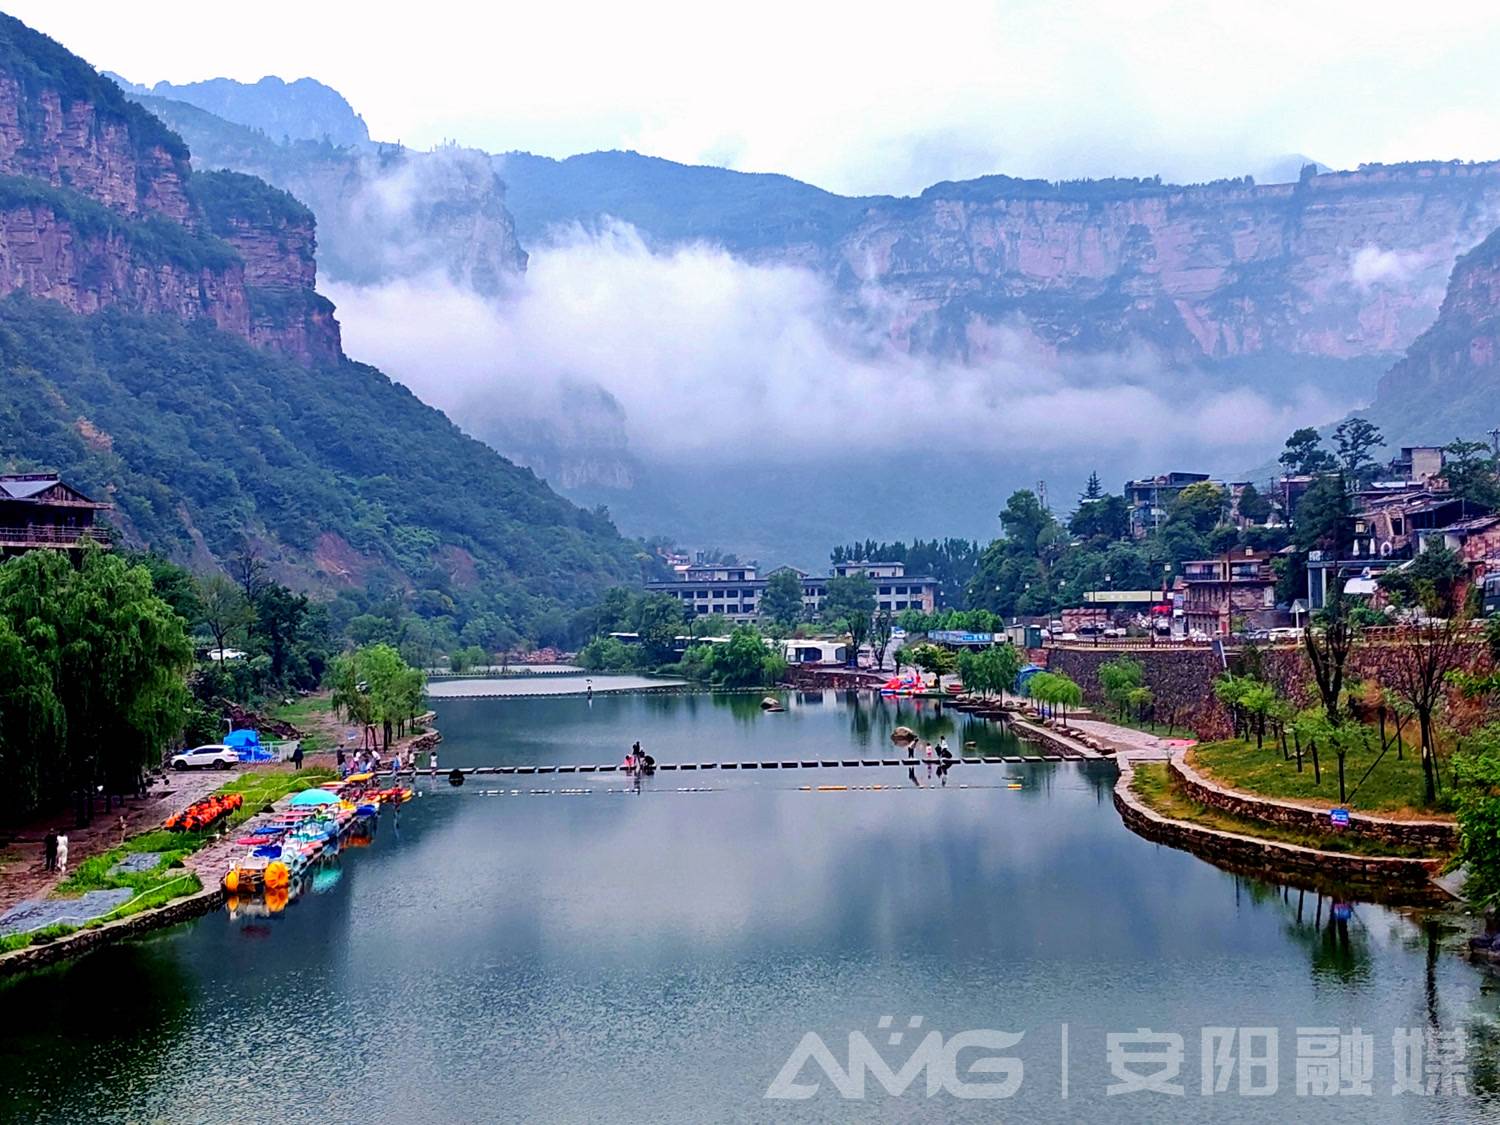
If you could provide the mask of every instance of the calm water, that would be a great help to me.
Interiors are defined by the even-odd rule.
[[[710,1121],[741,1120],[1276,1121],[1335,1112],[1355,1121],[1467,1121],[1500,1113],[1495,1096],[1391,1098],[1395,1028],[1462,1030],[1470,1037],[1469,1085],[1488,1092],[1495,1082],[1487,1029],[1497,1006],[1480,971],[1437,949],[1434,936],[1400,914],[1356,904],[1345,928],[1329,927],[1329,901],[1248,883],[1126,832],[1109,802],[1112,765],[957,766],[946,789],[912,789],[901,770],[658,775],[630,794],[621,780],[505,777],[431,788],[380,829],[373,848],[345,854],[338,885],[302,898],[277,920],[213,917],[0,989],[0,1115],[24,1121]],[[442,702],[443,764],[613,761],[638,737],[662,760],[880,754],[896,722],[997,748],[992,731],[902,705],[790,696],[787,714],[762,715],[755,696],[634,696]],[[871,1076],[864,1101],[844,1100],[812,1063],[800,1075],[822,1089],[805,1102],[762,1097],[804,1034],[818,1032],[841,1067],[858,1031],[897,1069],[923,1035],[974,1029],[1025,1033],[1005,1054],[1025,1065],[1019,1092],[1003,1102],[927,1095],[923,1078],[894,1098]],[[1315,1099],[1294,1094],[1298,1027],[1360,1028],[1374,1036],[1373,1096]],[[1202,1094],[1200,1037],[1204,1025],[1276,1028],[1279,1036],[1277,1095]],[[1182,1097],[1148,1092],[1109,1097],[1105,1034],[1140,1028],[1183,1035]],[[902,787],[887,791],[802,792],[800,784],[882,780]],[[510,788],[591,790],[589,795],[510,793]],[[1068,1030],[1067,1100],[1063,1100],[1063,1024]]]

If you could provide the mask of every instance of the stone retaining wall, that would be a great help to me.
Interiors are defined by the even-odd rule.
[[[1255,796],[1221,786],[1198,773],[1187,761],[1190,751],[1182,750],[1173,755],[1169,767],[1176,783],[1189,798],[1209,807],[1234,815],[1304,830],[1326,832],[1329,828],[1328,810],[1285,801]],[[1404,820],[1351,812],[1348,831],[1392,845],[1426,849],[1451,850],[1457,846],[1457,832],[1454,822],[1434,819]]]
[[[1125,656],[1143,665],[1145,684],[1154,692],[1158,718],[1164,720],[1168,713],[1175,711],[1178,724],[1191,729],[1205,739],[1227,738],[1233,733],[1229,716],[1213,693],[1213,680],[1223,672],[1219,659],[1210,648],[1113,650],[1097,648],[1053,648],[1048,650],[1048,665],[1051,670],[1066,674],[1080,685],[1086,698],[1096,704],[1105,702],[1097,671],[1103,663]]]
[[[212,887],[94,928],[82,928],[45,944],[27,946],[0,955],[0,976],[29,971],[68,958],[77,957],[92,949],[186,921],[218,908],[225,901],[225,892],[220,887]]]
[[[1408,858],[1358,856],[1331,852],[1237,834],[1168,818],[1145,805],[1129,788],[1135,772],[1129,761],[1123,762],[1112,800],[1128,828],[1147,839],[1190,852],[1231,872],[1303,885],[1334,893],[1354,891],[1391,903],[1431,903],[1448,897],[1430,878],[1439,871],[1442,861]]]

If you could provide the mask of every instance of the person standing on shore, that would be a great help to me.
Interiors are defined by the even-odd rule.
[[[55,870],[57,862],[58,836],[55,830],[49,830],[44,839],[44,869],[49,872]]]
[[[301,772],[304,755],[303,748],[299,739],[292,754],[291,759],[295,771]]]
[[[57,834],[56,859],[54,869],[61,874],[66,874],[68,854],[68,838],[66,834]]]

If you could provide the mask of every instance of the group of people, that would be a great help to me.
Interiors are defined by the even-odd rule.
[[[383,764],[378,754],[373,749],[365,748],[347,756],[342,746],[336,749],[336,764],[340,777],[344,778],[353,774],[381,772]],[[406,770],[416,768],[415,753],[399,748],[393,753],[388,765],[393,778]]]
[[[44,839],[44,862],[45,870],[65,874],[67,865],[69,844],[67,835],[58,833],[54,830],[49,830]]]
[[[637,740],[626,755],[622,764],[623,771],[629,776],[635,777],[648,776],[654,773],[656,765],[656,761],[654,757],[642,749],[641,745]]]
[[[934,744],[926,740],[916,740],[911,743],[910,756],[914,758],[925,759],[927,777],[930,781],[935,773],[941,784],[946,787],[947,774],[953,763],[953,756],[948,746],[946,736],[940,736],[938,743]],[[916,764],[908,767],[908,777],[913,784],[921,788],[922,784],[917,775]]]

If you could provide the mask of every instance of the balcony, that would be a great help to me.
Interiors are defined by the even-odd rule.
[[[77,527],[46,525],[34,525],[19,527],[0,527],[0,550],[63,549],[76,549],[92,542],[105,550],[112,546],[114,534],[111,529],[103,527]]]

